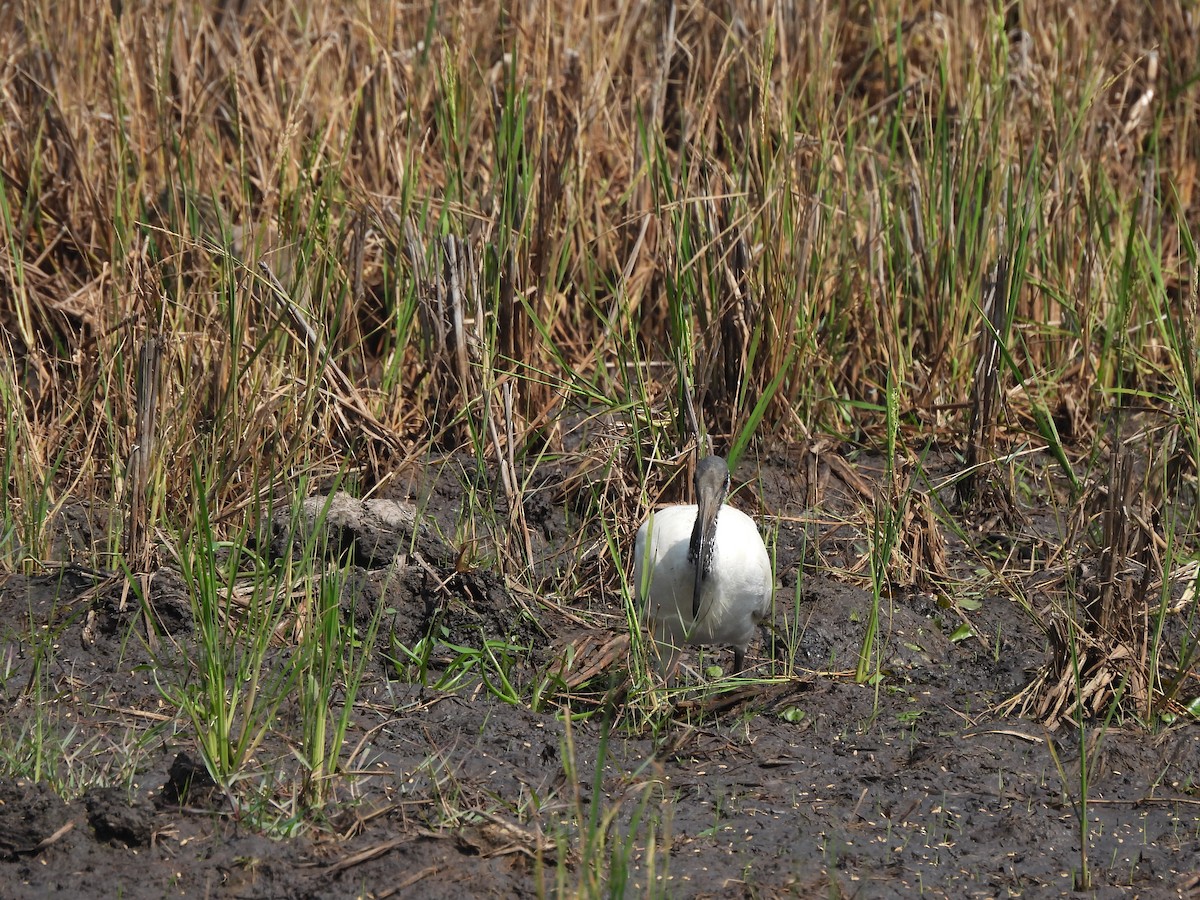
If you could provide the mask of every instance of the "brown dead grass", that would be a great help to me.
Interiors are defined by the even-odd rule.
[[[187,528],[202,494],[221,528],[304,476],[349,471],[369,490],[430,450],[466,447],[498,466],[520,535],[520,462],[530,449],[563,447],[563,412],[602,406],[643,417],[638,432],[601,462],[629,468],[660,440],[650,411],[674,396],[677,362],[692,371],[712,432],[727,440],[751,429],[763,449],[828,431],[870,444],[880,439],[884,385],[898,384],[907,443],[971,444],[977,464],[1029,441],[1048,418],[1075,449],[1103,444],[1105,416],[1132,396],[1166,423],[1188,455],[1189,362],[1196,339],[1194,257],[1187,234],[1196,230],[1200,27],[1186,4],[1028,2],[1019,4],[814,2],[469,4],[307,3],[90,4],[25,0],[0,10],[0,168],[5,216],[0,255],[0,317],[9,398],[7,498],[29,559],[42,554],[47,514],[71,501],[129,508],[123,550],[146,565],[159,523]],[[1006,366],[989,363],[984,387],[977,385],[978,302],[997,257],[1014,252]],[[905,585],[940,576],[937,523],[924,498],[904,514],[922,523],[903,554]],[[162,354],[154,391],[135,387],[143,347]],[[1159,326],[1166,316],[1181,330],[1173,347]],[[531,564],[517,540],[510,555]]]

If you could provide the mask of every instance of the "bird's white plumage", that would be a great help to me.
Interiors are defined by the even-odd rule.
[[[742,657],[759,623],[769,615],[773,590],[773,578],[769,556],[753,519],[727,504],[719,508],[712,561],[701,589],[699,614],[693,622],[695,565],[688,557],[690,540],[697,515],[697,505],[670,506],[652,514],[637,532],[634,551],[634,588],[655,637],[663,672],[671,673],[684,644],[703,645],[707,644],[732,645]]]

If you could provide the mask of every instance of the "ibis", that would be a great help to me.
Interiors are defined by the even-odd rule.
[[[745,653],[759,623],[769,617],[774,581],[768,553],[753,518],[726,503],[731,478],[725,459],[710,455],[699,462],[694,475],[695,504],[674,505],[652,513],[641,526],[635,540],[634,589],[658,648],[661,673],[669,678],[676,666],[683,645],[726,645],[734,648],[733,675],[742,671]]]

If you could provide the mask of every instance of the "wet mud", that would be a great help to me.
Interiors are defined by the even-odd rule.
[[[239,798],[211,781],[187,723],[177,720],[165,686],[193,679],[197,640],[185,581],[170,565],[148,577],[144,604],[124,580],[65,564],[52,574],[0,578],[0,637],[7,746],[27,746],[41,727],[80,755],[57,769],[81,781],[56,793],[49,777],[0,779],[0,880],[3,896],[240,897],[513,897],[584,893],[589,884],[617,896],[724,897],[1032,897],[1072,895],[1081,862],[1081,761],[1087,777],[1086,850],[1094,885],[1082,897],[1200,897],[1200,731],[1185,723],[1148,732],[1132,723],[1093,721],[1054,728],[996,711],[1046,663],[1047,638],[1039,618],[996,589],[960,609],[919,577],[891,588],[881,610],[878,678],[861,684],[853,678],[871,599],[861,523],[850,516],[867,502],[851,478],[824,471],[820,515],[788,513],[811,508],[813,490],[785,460],[763,463],[735,501],[776,524],[777,635],[750,649],[757,674],[794,673],[766,683],[713,682],[694,659],[672,714],[639,721],[622,704],[628,642],[618,597],[591,596],[574,606],[514,587],[485,568],[473,568],[446,545],[463,500],[445,480],[368,512],[348,498],[328,523],[334,546],[357,548],[341,593],[343,616],[364,626],[384,607],[344,747],[353,777],[340,778],[309,827],[288,838],[284,800],[273,837],[263,835]],[[526,701],[541,683],[539,708],[502,702],[478,677],[437,690],[455,647],[491,639],[528,650],[507,669]],[[527,500],[539,560],[581,536],[551,478]],[[1026,582],[1038,584],[1038,546],[1054,540],[1052,516],[1026,515],[1021,526],[987,523],[1008,546],[1027,545]],[[256,772],[300,773],[285,726],[298,712],[286,702],[254,758]],[[903,550],[959,578],[982,565],[976,545],[950,537],[934,549],[907,544]],[[438,634],[422,680],[395,649]],[[575,673],[597,658],[592,679],[549,681],[567,646],[576,648]],[[603,847],[584,847],[589,821],[602,823]],[[278,522],[272,552],[286,554],[293,536]],[[728,653],[704,657],[728,668]]]

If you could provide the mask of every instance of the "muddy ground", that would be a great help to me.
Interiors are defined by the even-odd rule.
[[[573,892],[586,882],[587,854],[574,837],[580,819],[613,816],[597,879],[609,895],[691,897],[1040,897],[1072,894],[1080,859],[1079,790],[1080,730],[1068,723],[1050,732],[1037,722],[995,713],[995,706],[1027,685],[1047,659],[1047,635],[1015,598],[1045,599],[1059,518],[1043,508],[997,517],[972,507],[954,510],[965,536],[939,542],[945,583],[989,585],[967,609],[948,608],[934,581],[895,586],[881,624],[885,677],[875,686],[852,679],[868,607],[861,475],[838,456],[833,466],[780,458],[741,466],[737,476],[752,483],[734,501],[777,525],[778,618],[793,621],[791,636],[751,650],[760,673],[792,663],[797,676],[778,682],[680,694],[674,716],[652,726],[621,709],[621,612],[616,596],[582,596],[562,605],[507,585],[484,569],[468,570],[432,534],[450,534],[463,501],[461,482],[447,467],[411,492],[431,521],[416,563],[394,564],[387,542],[360,554],[342,598],[346,616],[367,619],[380,602],[387,610],[346,743],[356,777],[338,781],[335,800],[297,838],[266,838],[251,825],[237,787],[231,797],[209,782],[188,725],[177,722],[160,686],[188,681],[196,654],[187,589],[177,570],[163,565],[149,581],[149,613],[123,591],[124,581],[68,565],[46,575],[0,577],[0,659],[3,663],[3,750],[9,757],[42,727],[79,751],[56,772],[68,800],[29,777],[0,780],[0,895],[22,897],[505,897]],[[1200,897],[1200,730],[1181,723],[1155,733],[1116,719],[1088,724],[1091,897]],[[533,710],[497,701],[476,679],[446,693],[417,683],[388,658],[396,641],[410,645],[433,627],[448,643],[475,645],[492,636],[530,649],[510,670],[526,697],[571,641],[602,659],[596,679]],[[562,479],[551,478],[525,498],[540,558],[580,537],[567,517]],[[285,702],[275,732],[256,755],[256,772],[294,772],[292,710]],[[996,547],[1008,576],[994,579],[974,545]],[[561,711],[568,698],[574,711],[609,710],[569,725]],[[447,660],[443,649],[433,654],[429,685]],[[966,620],[975,637],[950,640]],[[151,617],[159,637],[145,639]]]

